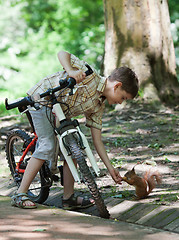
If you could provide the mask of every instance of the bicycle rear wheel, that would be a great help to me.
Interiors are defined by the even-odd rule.
[[[10,131],[7,137],[6,144],[6,156],[10,170],[12,176],[18,187],[19,187],[22,180],[23,174],[24,173],[17,173],[16,168],[17,164],[22,156],[23,153],[26,148],[30,143],[32,140],[30,136],[24,131],[19,129],[18,129]],[[42,203],[48,198],[49,192],[49,188],[50,186],[48,173],[47,168],[48,167],[44,164],[35,177],[30,186],[28,192],[29,197],[34,201],[38,203]],[[26,167],[30,159],[32,154],[33,149],[27,153],[20,167],[20,168],[25,170]]]
[[[81,173],[86,185],[87,185],[92,196],[95,201],[95,203],[101,217],[104,218],[108,219],[110,216],[110,215],[106,207],[99,191],[97,185],[91,172],[88,166],[86,161],[85,156],[80,148],[80,147],[76,139],[73,135],[74,134],[70,134],[66,136],[65,141],[65,142],[68,146],[72,155],[72,159],[76,160],[77,162]]]

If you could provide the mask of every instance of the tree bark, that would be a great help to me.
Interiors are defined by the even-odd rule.
[[[135,71],[139,78],[140,86],[143,91],[143,97],[148,99],[159,100],[159,98],[167,102],[177,100],[179,89],[179,84],[176,75],[176,68],[174,47],[170,29],[170,21],[167,0],[104,0],[105,25],[106,29],[105,44],[104,71],[104,75],[108,76],[114,68],[126,65]]]

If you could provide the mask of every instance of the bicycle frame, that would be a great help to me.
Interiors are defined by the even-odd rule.
[[[21,169],[20,166],[24,159],[24,158],[28,152],[31,147],[34,147],[38,138],[38,137],[34,131],[35,138],[34,136],[34,138],[29,144],[23,153],[23,154],[20,159],[18,163],[17,164],[16,168],[16,172],[24,174],[25,170],[26,169]]]

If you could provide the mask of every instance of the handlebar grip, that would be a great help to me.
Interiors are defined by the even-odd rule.
[[[88,64],[84,65],[89,69],[85,72],[86,76],[87,76],[93,73],[93,71],[89,65]]]
[[[26,106],[30,105],[33,106],[34,102],[32,100],[30,96],[29,97],[25,97],[20,100],[19,101],[8,104],[8,100],[6,97],[5,102],[5,106],[7,110],[8,110],[18,107]]]
[[[76,85],[76,80],[74,78],[70,77],[67,82],[68,82],[68,88],[73,89],[74,85]]]
[[[74,86],[75,84],[76,86],[76,80],[73,78],[71,77],[67,79],[63,79],[59,81],[60,86],[63,88],[67,87],[68,88],[72,89]]]

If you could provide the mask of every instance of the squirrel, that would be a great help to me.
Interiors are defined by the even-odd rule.
[[[135,167],[134,165],[133,169],[127,172],[122,179],[124,181],[131,185],[135,186],[135,190],[137,198],[135,199],[140,199],[145,198],[150,194],[155,187],[157,181],[157,184],[160,184],[161,182],[161,176],[158,171],[156,171],[152,173],[149,171],[147,171],[145,172],[143,177],[139,177],[135,172],[134,167]]]

